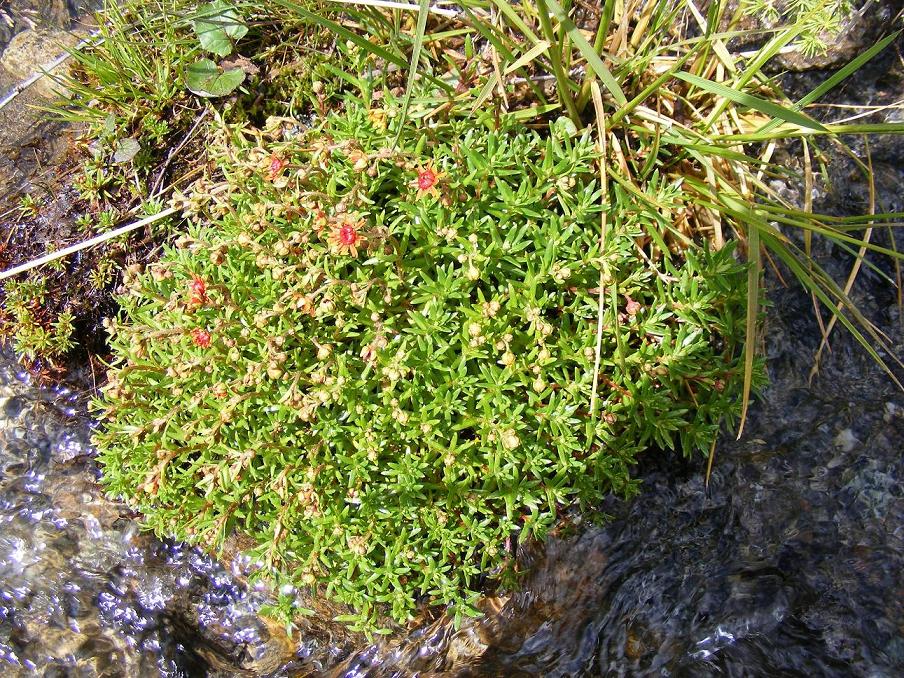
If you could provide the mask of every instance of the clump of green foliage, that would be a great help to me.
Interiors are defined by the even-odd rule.
[[[30,362],[40,357],[55,360],[64,356],[73,346],[73,316],[71,312],[65,311],[55,314],[49,312],[43,305],[48,294],[47,279],[41,275],[31,279],[22,281],[6,281],[4,288],[4,306],[0,316],[0,336],[11,337],[17,353]]]
[[[403,621],[420,601],[453,604],[457,615],[473,611],[479,574],[505,574],[517,542],[546,534],[565,505],[592,507],[606,492],[632,493],[629,469],[639,451],[653,447],[709,448],[722,422],[730,423],[763,375],[754,356],[764,252],[796,278],[831,315],[823,339],[840,322],[888,369],[869,339],[891,356],[887,343],[847,296],[866,253],[902,256],[868,241],[872,228],[897,222],[896,214],[838,219],[792,203],[774,184],[801,178],[772,155],[784,138],[800,139],[806,187],[818,139],[903,130],[900,124],[822,124],[803,110],[892,42],[891,34],[798,102],[789,101],[762,67],[808,31],[802,20],[779,30],[751,57],[732,54],[725,42],[742,10],[732,3],[660,0],[592,5],[545,0],[460,2],[377,9],[371,4],[303,1],[131,3],[113,24],[127,31],[108,30],[104,44],[83,52],[75,73],[73,118],[90,121],[96,156],[82,186],[86,199],[108,205],[126,188],[159,201],[158,187],[202,176],[179,202],[189,229],[144,275],[129,271],[122,319],[111,324],[115,363],[100,407],[107,421],[97,436],[107,487],[143,512],[154,531],[215,547],[236,530],[254,539],[252,554],[278,583],[317,588],[355,610],[343,619],[367,629],[382,612]],[[859,255],[844,289],[819,267],[809,253],[814,232]],[[309,102],[321,123],[308,132],[292,120]],[[182,176],[156,152],[174,143]],[[286,117],[261,131],[255,129],[268,113]],[[294,601],[285,596],[278,611],[291,618]],[[337,92],[345,106],[331,111],[328,99]]]
[[[400,106],[388,94],[372,106],[350,98],[318,127],[304,132],[289,123],[268,129],[224,128],[212,153],[221,164],[226,183],[195,198],[189,233],[144,273],[130,279],[121,322],[111,323],[111,343],[117,359],[101,402],[105,423],[96,438],[107,489],[137,507],[155,531],[216,547],[236,528],[259,544],[252,553],[279,582],[315,587],[356,610],[346,619],[366,628],[383,611],[399,622],[410,616],[418,600],[455,605],[456,614],[474,612],[478,575],[503,571],[511,558],[510,541],[544,536],[564,506],[592,506],[611,491],[629,495],[636,488],[628,473],[637,453],[650,447],[708,450],[722,422],[739,412],[746,273],[727,246],[718,252],[699,244],[644,254],[638,246],[650,224],[673,219],[686,199],[681,180],[652,179],[649,194],[657,209],[616,195],[609,233],[601,245],[598,151],[589,134],[575,135],[570,124],[553,124],[545,136],[510,125],[492,131],[459,119],[403,130],[397,147],[385,123]],[[591,413],[598,315],[603,314],[597,412]]]
[[[844,20],[852,10],[851,0],[742,0],[740,7],[747,14],[759,16],[771,22],[784,22],[794,27],[798,33],[801,49],[804,54],[812,55],[827,51],[827,46],[825,40],[826,36],[834,36],[841,30]]]
[[[86,124],[85,138],[89,152],[76,183],[82,197],[93,204],[106,204],[124,196],[144,198],[163,189],[162,179],[177,180],[203,160],[203,151],[190,144],[186,150],[187,136],[211,101],[234,121],[264,115],[271,99],[294,107],[310,98],[310,85],[319,69],[313,67],[296,42],[314,49],[324,40],[321,29],[306,29],[304,23],[276,6],[260,3],[219,0],[200,4],[189,0],[110,0],[99,14],[99,40],[73,51],[73,64],[68,73],[56,79],[69,92],[65,103],[50,108],[63,120]],[[283,82],[282,69],[294,66],[290,96],[284,96],[289,85]],[[173,162],[175,148],[187,162]]]

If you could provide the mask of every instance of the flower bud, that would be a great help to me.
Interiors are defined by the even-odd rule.
[[[508,429],[501,434],[501,441],[504,448],[511,451],[518,448],[520,444],[520,440],[515,431]]]

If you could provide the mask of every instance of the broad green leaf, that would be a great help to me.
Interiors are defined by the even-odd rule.
[[[240,68],[234,68],[225,70],[209,59],[202,59],[189,66],[186,78],[186,84],[189,90],[199,96],[210,98],[220,97],[228,95],[241,85],[245,78],[245,72]]]
[[[192,23],[202,48],[219,56],[228,56],[233,50],[233,42],[244,36],[248,30],[235,8],[222,0],[215,0],[198,8],[198,13]]]

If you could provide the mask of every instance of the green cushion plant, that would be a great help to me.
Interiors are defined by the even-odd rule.
[[[399,622],[409,618],[418,602],[453,604],[456,614],[474,613],[480,575],[505,573],[517,541],[544,537],[567,505],[591,508],[610,492],[629,494],[636,489],[629,472],[638,453],[652,447],[708,450],[722,421],[738,415],[746,273],[728,248],[668,243],[651,257],[639,246],[652,223],[679,219],[686,200],[680,179],[653,178],[647,191],[656,210],[614,186],[608,195],[609,230],[601,251],[600,219],[603,206],[595,141],[561,120],[542,134],[510,125],[494,131],[455,119],[425,127],[407,124],[396,147],[385,120],[400,108],[388,93],[377,105],[350,98],[313,130],[285,122],[267,128],[223,127],[211,152],[226,180],[186,201],[189,231],[143,273],[129,277],[120,320],[109,323],[115,363],[100,402],[105,421],[96,436],[107,489],[137,507],[153,530],[216,548],[235,529],[255,540],[251,554],[278,583],[314,587],[355,610],[344,619],[366,629],[384,612]],[[603,316],[596,415],[590,416],[600,310]],[[285,597],[281,611],[288,617],[297,611]],[[605,283],[599,304],[601,266]]]

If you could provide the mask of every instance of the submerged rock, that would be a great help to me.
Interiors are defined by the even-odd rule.
[[[73,33],[52,29],[34,29],[23,31],[15,36],[0,56],[0,66],[14,77],[24,79],[39,71],[79,41],[79,37]],[[35,93],[49,98],[60,94],[61,88],[52,78],[44,77],[31,85]]]

